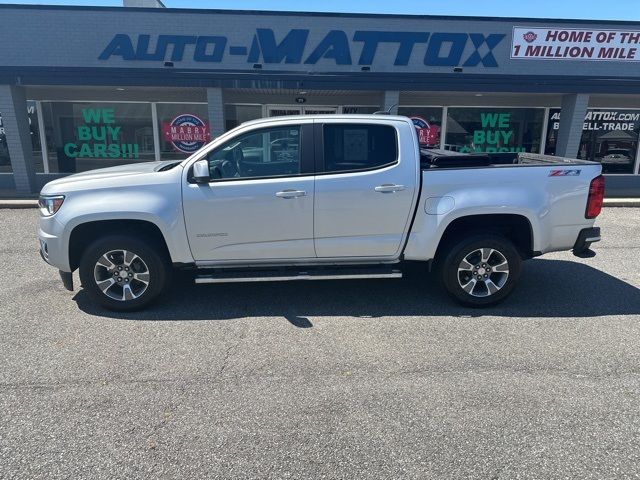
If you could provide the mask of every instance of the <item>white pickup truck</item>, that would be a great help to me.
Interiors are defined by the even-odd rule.
[[[73,175],[50,182],[42,190],[40,199],[39,242],[43,260],[59,269],[65,288],[73,289],[72,272],[78,268],[82,286],[93,300],[112,310],[141,309],[164,291],[175,268],[194,269],[196,283],[375,278],[401,277],[404,261],[419,261],[438,272],[447,291],[463,305],[486,306],[502,300],[513,290],[519,275],[522,261],[551,251],[572,250],[578,257],[594,256],[589,244],[600,240],[600,229],[593,226],[603,201],[604,185],[600,163],[520,153],[470,154],[420,149],[414,124],[406,117],[379,115],[328,115],[272,118],[248,122],[219,137],[186,160],[131,164]]]

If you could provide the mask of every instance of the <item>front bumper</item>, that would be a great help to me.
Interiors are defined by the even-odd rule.
[[[65,233],[64,226],[59,223],[53,217],[41,217],[39,221],[39,227],[37,233],[40,253],[44,261],[60,270],[67,272],[71,271],[69,264],[68,251],[67,245],[65,241]]]
[[[55,266],[50,260],[49,250],[52,243],[51,240],[57,238],[45,234],[40,229],[39,234],[39,241],[40,247],[39,252],[42,259],[50,265]],[[72,272],[63,271],[60,268],[59,273],[60,277],[65,288],[70,291],[73,291],[73,279]]]
[[[583,258],[589,258],[593,257],[597,254],[590,249],[591,244],[601,240],[600,229],[599,227],[593,227],[587,228],[581,230],[575,243],[573,249],[573,254],[578,257]]]
[[[61,270],[59,270],[59,274],[61,278],[64,288],[69,291],[73,291],[74,288],[73,283],[73,276],[71,272],[65,272]]]
[[[39,246],[40,254],[45,262],[60,269],[65,269],[62,261],[63,259],[61,242],[58,236],[48,233],[41,229],[39,229],[38,234]]]
[[[55,249],[57,241],[57,237],[48,234],[41,229],[39,229],[38,233],[39,251],[41,258],[50,265],[54,265],[50,260],[50,249]]]

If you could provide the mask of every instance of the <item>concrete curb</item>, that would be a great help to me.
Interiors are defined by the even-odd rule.
[[[38,204],[38,201],[34,199],[0,199],[0,209],[16,209],[37,208]],[[640,207],[640,198],[613,198],[604,200],[604,207]]]
[[[38,205],[38,201],[31,199],[0,199],[0,209],[17,209],[36,208]]]
[[[605,198],[603,206],[606,207],[640,207],[640,198],[611,198],[606,200]]]

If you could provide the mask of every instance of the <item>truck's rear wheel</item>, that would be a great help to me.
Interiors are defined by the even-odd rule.
[[[508,239],[497,235],[472,235],[460,241],[451,247],[445,254],[443,259],[440,263],[440,269],[443,282],[446,289],[453,298],[465,306],[480,307],[493,305],[501,301],[509,295],[515,286],[520,273],[521,265],[521,258],[515,247]]]
[[[80,261],[79,272],[82,285],[92,300],[109,309],[121,311],[139,309],[150,303],[162,293],[170,277],[171,267],[168,261],[159,249],[152,243],[128,235],[113,235],[96,240],[85,250]]]

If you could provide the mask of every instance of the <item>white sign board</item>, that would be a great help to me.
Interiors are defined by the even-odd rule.
[[[620,30],[574,29],[527,27],[514,27],[512,41],[510,58],[515,59],[560,60],[605,61],[640,61],[640,30]]]

